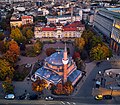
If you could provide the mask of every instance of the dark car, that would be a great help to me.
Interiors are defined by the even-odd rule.
[[[46,99],[44,100],[49,101],[53,100],[55,99],[51,96],[48,96],[44,98]]]
[[[112,99],[112,96],[110,95],[103,95],[103,99]]]
[[[26,94],[25,94],[18,96],[18,100],[24,100],[26,98]]]
[[[29,96],[29,100],[34,100],[38,99],[38,95],[34,94]]]

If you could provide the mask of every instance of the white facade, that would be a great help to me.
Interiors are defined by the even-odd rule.
[[[67,16],[61,15],[63,16],[57,16],[59,17],[53,16],[48,16],[47,18],[47,22],[50,23],[54,23],[59,22],[63,24],[67,23],[68,22],[76,21],[80,21],[80,16],[73,16],[71,19],[71,16]]]

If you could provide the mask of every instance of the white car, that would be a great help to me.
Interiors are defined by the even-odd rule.
[[[53,97],[52,96],[48,96],[44,99],[47,101],[53,100]]]
[[[14,99],[15,97],[15,95],[13,94],[7,94],[5,97],[5,99]]]
[[[25,66],[27,68],[29,68],[33,65],[31,64],[27,63]]]

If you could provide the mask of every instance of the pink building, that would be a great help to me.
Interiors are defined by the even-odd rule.
[[[31,16],[22,16],[21,18],[22,22],[22,25],[29,24],[33,24],[33,17]]]

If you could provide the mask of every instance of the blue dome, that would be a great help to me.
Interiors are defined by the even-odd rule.
[[[49,64],[54,65],[58,66],[56,65],[60,66],[64,64],[62,62],[63,56],[63,51],[59,52],[57,52],[46,58],[46,60]]]

